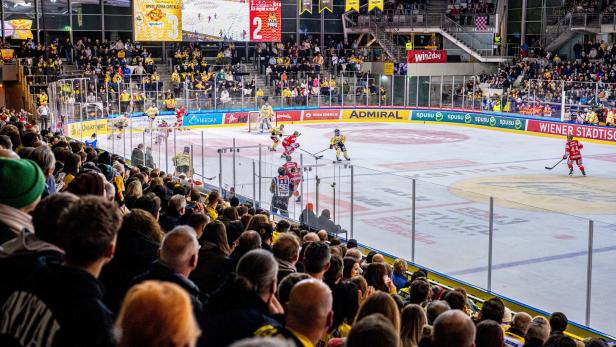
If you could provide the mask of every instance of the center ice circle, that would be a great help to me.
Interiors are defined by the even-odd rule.
[[[343,130],[346,136],[362,143],[387,144],[438,144],[464,141],[470,138],[466,135],[454,132],[433,130],[403,129],[394,129],[390,128],[384,129],[356,129]]]
[[[500,207],[528,210],[539,210],[544,209],[557,212],[573,214],[616,214],[616,185],[613,180],[599,177],[585,177],[577,176],[571,177],[559,175],[513,175],[511,176],[497,176],[481,177],[460,181],[452,185],[451,192],[457,195],[476,202],[486,203],[491,195],[495,200],[495,208]]]

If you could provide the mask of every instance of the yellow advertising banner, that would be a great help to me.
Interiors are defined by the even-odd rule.
[[[374,9],[378,9],[382,11],[384,10],[384,0],[369,0],[368,5],[368,11],[372,11]]]
[[[345,120],[359,121],[372,122],[404,122],[409,120],[410,116],[410,111],[402,109],[344,109],[342,112],[342,119]]]
[[[31,30],[32,24],[32,20],[28,19],[13,19],[4,22],[4,28],[5,32],[9,32],[12,39],[17,40],[22,40],[33,39],[33,35]]]
[[[95,133],[98,135],[102,135],[111,134],[108,120],[104,119],[99,120],[95,120],[80,122],[73,123],[69,124],[68,131],[68,136],[74,138],[79,138],[83,135],[84,137],[88,137]]]
[[[360,5],[359,0],[346,0],[345,5],[345,11],[349,11],[354,10],[358,12],[360,8]]]
[[[387,63],[384,63],[384,74],[387,75],[393,75],[394,73],[394,63],[389,62],[385,62]]]
[[[135,41],[182,41],[182,0],[135,0],[133,14]]]

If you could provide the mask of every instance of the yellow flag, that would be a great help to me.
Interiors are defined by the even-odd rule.
[[[372,11],[374,9],[378,9],[382,11],[383,11],[384,7],[384,1],[382,0],[369,0],[368,7],[368,11]]]
[[[345,7],[345,11],[350,11],[352,10],[359,11],[360,7],[359,0],[346,0]]]

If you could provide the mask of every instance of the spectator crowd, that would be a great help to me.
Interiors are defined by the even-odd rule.
[[[398,259],[390,266],[384,256],[373,251],[365,256],[352,239],[345,243],[323,228],[309,205],[303,213],[303,223],[292,225],[284,219],[274,223],[268,211],[244,203],[232,195],[223,200],[219,192],[199,189],[200,183],[143,166],[143,162],[128,163],[121,157],[97,150],[95,140],[83,144],[24,123],[15,115],[0,123],[0,277],[0,306],[0,346],[301,346],[394,347],[401,346],[466,347],[543,346],[548,347],[607,346],[601,339],[578,341],[564,333],[568,325],[566,315],[556,312],[548,318],[532,317],[523,312],[512,313],[499,298],[491,298],[478,306],[462,288],[447,288],[429,280],[428,272],[419,268],[408,277],[406,260]]]

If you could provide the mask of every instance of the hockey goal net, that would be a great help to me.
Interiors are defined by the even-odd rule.
[[[260,112],[256,111],[249,111],[248,114],[247,125],[248,123],[248,132],[259,132],[260,120]]]

